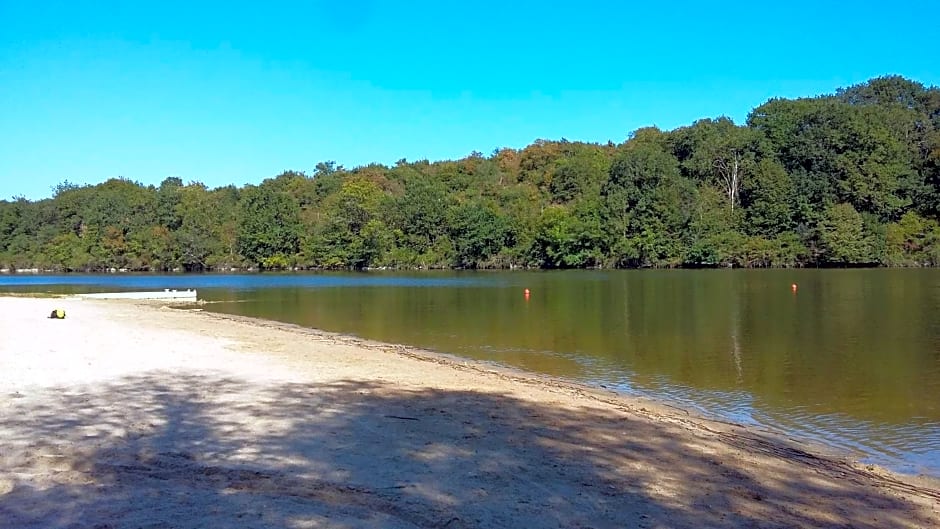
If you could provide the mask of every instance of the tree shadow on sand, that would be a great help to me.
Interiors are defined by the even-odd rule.
[[[680,426],[652,422],[598,408],[573,408],[536,403],[502,395],[469,391],[416,390],[354,379],[326,385],[302,384],[262,385],[234,378],[155,373],[123,379],[103,386],[63,389],[10,400],[1,415],[4,450],[0,457],[0,473],[9,475],[6,494],[0,495],[0,527],[18,528],[377,527],[403,528],[528,527],[696,527],[913,527],[931,524],[895,495],[851,479],[831,479],[847,468],[821,469],[799,461],[778,466],[772,480],[690,445]]]

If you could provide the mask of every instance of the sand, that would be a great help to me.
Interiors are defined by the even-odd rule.
[[[700,418],[678,409],[562,381],[420,351],[267,322],[125,302],[0,297],[0,528],[511,528],[603,528],[940,527],[940,488],[936,482],[863,466],[799,441]],[[54,306],[67,309],[65,321],[46,318]]]

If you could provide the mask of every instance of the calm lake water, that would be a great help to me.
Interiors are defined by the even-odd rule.
[[[0,291],[82,292],[123,289],[198,288],[207,310],[271,319],[389,342],[402,343],[573,379],[633,394],[668,400],[710,415],[818,441],[900,471],[940,476],[940,270],[765,270],[501,272],[458,272],[341,274],[30,276],[0,276]]]

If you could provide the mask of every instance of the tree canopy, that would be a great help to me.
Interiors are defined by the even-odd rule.
[[[317,162],[310,173],[290,170],[255,185],[209,189],[199,182],[167,177],[159,186],[145,186],[126,178],[112,178],[96,185],[59,184],[51,198],[35,201],[16,198],[0,201],[0,268],[61,271],[130,270],[224,270],[243,267],[349,269],[377,268],[542,268],[728,266],[940,266],[940,90],[897,76],[886,76],[810,99],[773,99],[753,109],[743,125],[724,117],[704,119],[668,132],[652,127],[636,130],[620,145],[540,139],[522,149],[500,148],[488,156],[476,151],[460,160],[398,162],[392,167],[376,164],[348,169],[331,161]]]

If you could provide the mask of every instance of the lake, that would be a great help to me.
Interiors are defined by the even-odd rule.
[[[669,402],[707,414],[825,443],[862,459],[908,473],[924,473],[940,477],[940,270],[764,270],[352,273],[221,275],[0,275],[0,290],[69,293],[130,289],[197,288],[207,310],[276,320],[388,342],[401,343],[557,376]]]

